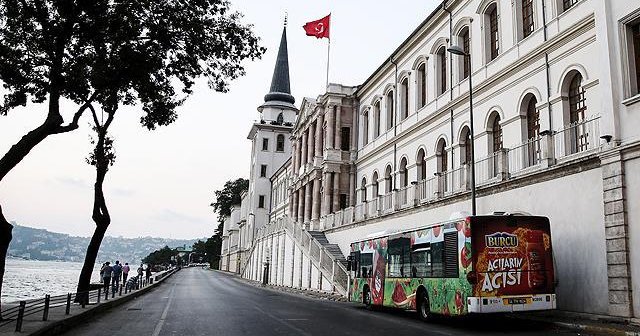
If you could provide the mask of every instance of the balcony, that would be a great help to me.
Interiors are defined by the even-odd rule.
[[[554,132],[548,132],[514,147],[501,150],[475,161],[476,189],[483,189],[501,182],[514,180],[551,169],[561,164],[583,159],[600,150],[599,116],[575,123]],[[321,230],[327,230],[388,215],[426,204],[432,203],[469,192],[471,187],[470,179],[471,173],[470,166],[466,164],[450,171],[437,173],[432,177],[411,184],[355,205],[325,216],[320,219]]]

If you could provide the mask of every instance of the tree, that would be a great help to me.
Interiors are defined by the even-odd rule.
[[[193,244],[193,252],[196,253],[198,258],[202,258],[202,261],[209,263],[211,268],[217,268],[218,265],[217,260],[219,260],[219,251],[216,251],[216,247],[219,243],[220,237],[214,236],[209,238],[205,241],[199,240]]]
[[[42,124],[25,135],[0,158],[0,181],[27,156],[30,151],[50,135],[65,133],[77,129],[79,119],[86,110],[98,105],[105,111],[115,112],[120,105],[140,104],[144,113],[140,121],[148,129],[170,124],[177,118],[176,109],[192,91],[196,78],[206,77],[211,88],[223,92],[227,90],[228,81],[245,74],[241,61],[258,58],[265,52],[249,25],[240,24],[241,14],[229,10],[229,2],[225,0],[174,1],[136,0],[111,1],[107,0],[80,1],[26,0],[0,0],[0,78],[7,92],[0,106],[0,114],[5,115],[15,107],[24,106],[29,102],[39,104],[47,102],[47,114]],[[11,238],[12,227],[3,216],[0,207],[0,293],[7,249]],[[68,100],[76,104],[72,119],[66,123],[60,108],[60,100]],[[95,191],[96,197],[101,216],[108,217],[101,191]],[[84,271],[78,285],[88,279]],[[90,244],[89,249],[97,249],[96,244]]]
[[[222,240],[223,226],[225,218],[231,215],[231,209],[233,205],[241,204],[241,197],[242,193],[247,191],[249,186],[249,181],[243,178],[239,178],[235,180],[225,182],[223,189],[214,191],[215,201],[210,204],[218,215],[218,225],[214,235],[211,239],[212,248],[214,252],[213,258],[211,262],[213,269],[218,267],[222,244]]]
[[[175,249],[172,249],[166,246],[158,250],[153,251],[147,256],[142,259],[142,262],[150,265],[175,264],[175,257],[177,257],[179,252]]]

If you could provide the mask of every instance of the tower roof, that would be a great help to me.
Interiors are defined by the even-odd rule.
[[[261,111],[263,107],[270,106],[277,106],[281,107],[294,108],[295,99],[291,94],[290,87],[288,57],[286,28],[286,23],[283,30],[274,70],[269,93],[265,95],[264,99],[265,103],[258,109]]]

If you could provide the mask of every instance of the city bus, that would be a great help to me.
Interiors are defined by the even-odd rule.
[[[350,244],[349,268],[350,276],[349,297],[352,302],[360,302],[371,308],[385,306],[417,311],[420,318],[426,320],[434,315],[457,316],[473,313],[493,313],[556,309],[556,303],[553,260],[549,220],[545,216],[501,215],[472,216],[430,225],[406,231],[378,235]]]

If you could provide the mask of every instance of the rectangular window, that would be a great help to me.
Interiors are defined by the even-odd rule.
[[[345,209],[347,206],[347,195],[345,194],[340,194],[340,209]]]
[[[267,175],[267,165],[261,165],[260,173],[260,177],[266,177]]]
[[[277,138],[276,151],[281,152],[283,152],[284,151],[285,139],[284,135],[281,134],[277,136]]]
[[[528,37],[534,30],[533,4],[533,0],[522,0],[522,20],[523,38]]]
[[[569,9],[579,1],[577,0],[563,0],[563,10],[565,11]]]
[[[635,75],[636,87],[635,94],[640,93],[640,22],[633,24],[631,28],[632,33],[633,45],[634,58],[632,61],[635,66]]]
[[[490,34],[490,60],[494,60],[498,56],[499,50],[499,43],[498,20],[497,6],[494,3],[494,8],[490,10],[488,14],[489,18]]]
[[[262,150],[264,151],[268,151],[269,141],[269,139],[267,138],[263,138],[262,141]]]
[[[341,130],[341,150],[346,151],[347,151],[351,148],[349,148],[350,144],[350,128],[348,127],[342,127]]]
[[[402,237],[388,241],[388,276],[392,278],[399,278],[410,277],[410,268],[411,264],[410,255],[410,238]]]
[[[468,27],[462,35],[463,49],[463,51],[467,54],[471,53],[470,52],[470,42],[469,31]],[[462,57],[463,67],[463,79],[465,79],[469,77],[470,73],[470,57],[464,56],[466,57]]]
[[[264,208],[265,206],[265,196],[263,195],[259,195],[258,206],[260,208]]]
[[[371,253],[364,253],[360,255],[360,262],[358,271],[361,278],[370,278],[372,277],[373,263],[373,254]]]

